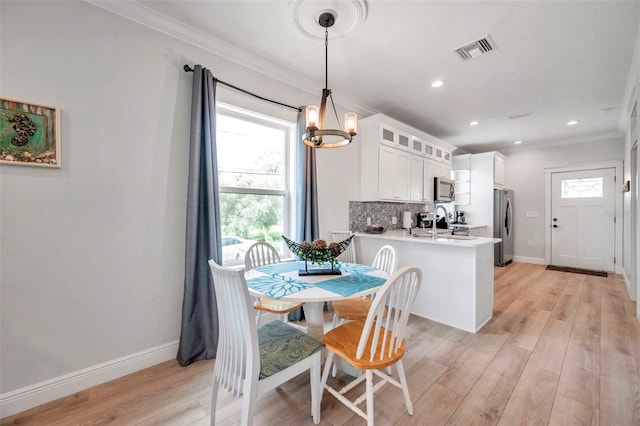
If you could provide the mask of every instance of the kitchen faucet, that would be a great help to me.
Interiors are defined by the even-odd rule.
[[[438,202],[434,202],[433,205],[433,210],[432,217],[433,215],[432,226],[432,238],[435,239],[437,238],[437,228],[436,224],[437,220],[437,215],[438,209],[440,209],[444,212],[443,217],[448,224],[447,219],[447,214],[448,214],[443,204]]]

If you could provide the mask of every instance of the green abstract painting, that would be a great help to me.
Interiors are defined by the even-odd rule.
[[[59,108],[22,101],[0,98],[0,163],[7,164],[52,167],[60,167],[59,125],[60,115]]]

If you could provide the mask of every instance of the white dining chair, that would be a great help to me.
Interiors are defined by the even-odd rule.
[[[219,329],[217,352],[212,381],[210,425],[215,425],[216,403],[218,390],[221,386],[237,398],[242,397],[241,425],[251,425],[257,398],[302,373],[308,370],[310,374],[311,414],[314,423],[319,425],[321,395],[320,380],[321,356],[323,345],[319,340],[289,325],[277,320],[257,328],[254,318],[251,299],[244,276],[244,271],[222,267],[210,259],[209,264],[213,278],[218,311]]]
[[[334,313],[332,324],[332,328],[335,328],[341,321],[352,320],[365,319],[371,305],[373,294],[368,297],[358,298],[354,298],[332,302]],[[397,257],[395,248],[390,245],[384,245],[377,253],[372,263],[372,267],[385,272],[390,276],[397,269]]]
[[[338,256],[337,259],[342,262],[352,263],[356,263],[356,251],[355,243],[354,239],[352,239],[347,249]],[[332,242],[340,242],[350,237],[353,233],[350,231],[333,231],[331,234]]]
[[[367,421],[368,426],[374,426],[374,393],[387,384],[391,384],[402,389],[408,414],[413,415],[413,409],[402,361],[406,348],[404,336],[411,308],[422,280],[420,268],[407,266],[394,273],[376,295],[365,320],[351,321],[337,327],[326,333],[323,338],[327,354],[321,382],[323,393],[325,389],[338,400]],[[336,355],[343,359],[356,368],[365,372],[340,389],[336,389],[326,383]],[[365,393],[354,400],[348,399],[344,394],[364,381],[366,382]],[[399,381],[381,370],[396,365]],[[373,385],[373,373],[382,380]],[[366,400],[366,412],[357,406]]]
[[[375,293],[361,298],[353,298],[332,302],[334,312],[331,329],[346,321],[361,320],[366,319]],[[372,263],[372,267],[385,272],[389,277],[393,274],[397,267],[397,257],[395,248],[390,245],[384,245],[377,253]],[[337,373],[337,367],[335,364],[332,371],[332,376],[335,377]]]
[[[275,248],[270,244],[266,242],[256,242],[250,246],[245,255],[245,272],[261,266],[279,263],[281,262],[280,256]],[[263,312],[267,312],[279,315],[283,322],[288,323],[288,314],[302,306],[302,303],[284,301],[260,297],[255,300],[253,307],[257,310],[256,323],[259,324]]]

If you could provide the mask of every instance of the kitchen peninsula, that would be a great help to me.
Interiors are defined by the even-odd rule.
[[[407,236],[404,230],[393,230],[378,234],[356,232],[356,255],[359,263],[370,264],[378,250],[386,244],[392,245],[397,251],[398,267],[412,265],[420,268],[423,275],[421,286],[412,309],[413,314],[474,333],[491,319],[494,297],[494,245],[501,239],[479,237],[442,236],[435,239],[425,235],[422,230],[416,228],[416,233]]]

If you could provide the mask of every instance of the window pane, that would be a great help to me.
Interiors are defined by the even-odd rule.
[[[223,244],[223,265],[237,265],[244,264],[244,256],[247,249],[251,244],[257,241],[266,241],[273,245],[282,257],[284,250],[284,243],[281,237],[284,233],[285,197],[281,195],[264,195],[229,193],[220,193],[220,205],[222,222]]]
[[[598,177],[596,178],[577,179],[561,180],[561,198],[580,198],[603,197],[603,177]]]
[[[286,184],[285,177],[286,170],[285,163],[285,151],[286,131],[284,130],[225,115],[217,114],[217,146],[220,186],[226,186],[247,188],[276,189],[280,190],[285,189]]]

